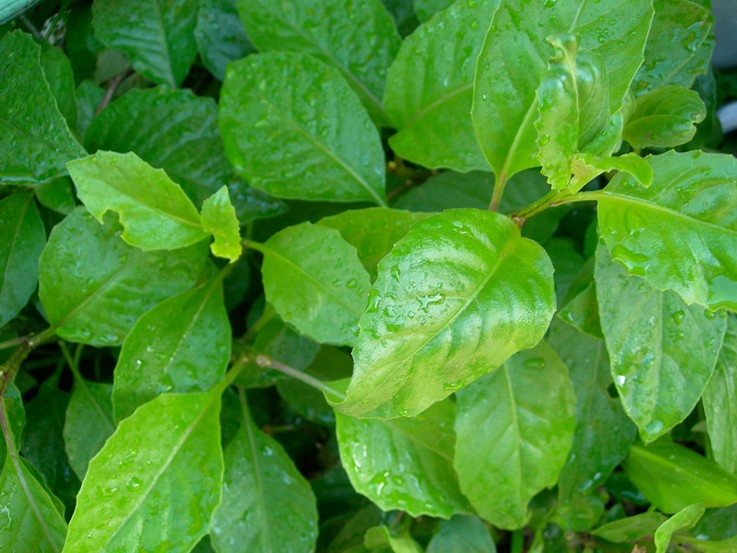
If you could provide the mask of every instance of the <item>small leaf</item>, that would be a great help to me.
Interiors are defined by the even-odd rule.
[[[102,224],[107,211],[116,211],[124,228],[121,237],[130,244],[144,250],[175,249],[191,245],[205,238],[206,234],[201,227],[199,213],[181,188],[168,177],[164,171],[154,169],[132,152],[127,154],[99,151],[94,155],[68,163],[68,169],[75,183],[78,195],[89,211]]]
[[[441,522],[439,529],[429,542],[426,553],[496,553],[496,546],[484,524],[477,517],[456,515],[448,521]]]
[[[372,551],[377,550],[381,553],[387,552],[387,546],[392,553],[423,553],[423,549],[411,536],[408,529],[399,532],[390,530],[387,526],[381,525],[370,529],[366,532],[364,540],[364,546]]]
[[[657,528],[654,535],[654,540],[656,547],[656,553],[667,553],[672,537],[674,533],[689,530],[695,525],[704,514],[705,510],[704,506],[698,503],[686,507],[676,513],[669,519]]]
[[[220,501],[222,481],[223,459],[220,441],[220,389],[206,394],[162,395],[143,406],[121,423],[102,449],[90,462],[70,524],[64,552],[101,550],[105,551],[162,550],[177,552],[188,552],[209,529],[211,516]]]
[[[226,258],[234,262],[240,257],[242,250],[240,239],[240,228],[235,209],[230,201],[228,189],[224,186],[202,204],[201,223],[204,231],[213,234],[214,240],[210,247],[213,255]]]
[[[203,63],[216,78],[222,81],[224,77],[227,64],[244,57],[255,50],[248,38],[237,11],[237,0],[199,0],[196,25],[194,31],[199,53]]]
[[[355,370],[345,400],[336,407],[346,415],[382,417],[412,416],[494,369],[519,350],[534,346],[543,336],[555,309],[551,261],[539,245],[520,236],[518,227],[508,218],[497,213],[468,209],[449,210],[415,224],[380,263],[368,308],[359,321],[360,333],[354,350]]]
[[[647,536],[652,536],[655,532],[667,519],[663,514],[654,511],[639,514],[604,524],[598,528],[590,532],[594,536],[616,543],[620,543],[631,542]]]

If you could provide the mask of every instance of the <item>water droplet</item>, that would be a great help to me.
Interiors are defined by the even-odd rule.
[[[624,375],[617,375],[615,378],[615,380],[618,386],[622,386],[625,384],[626,380],[626,376]]]
[[[656,419],[647,424],[644,428],[644,430],[646,433],[651,435],[659,433],[663,429],[663,425],[662,421]]]
[[[672,314],[672,318],[675,323],[679,325],[683,322],[685,316],[685,312],[681,310],[677,311]]]
[[[357,287],[357,280],[354,278],[352,278],[347,281],[346,286],[351,289],[353,289]]]
[[[441,293],[435,294],[430,294],[416,298],[420,302],[420,306],[423,311],[427,313],[429,310],[430,306],[443,304],[445,300],[445,295]]]
[[[526,360],[524,364],[525,368],[535,370],[541,370],[545,368],[545,360],[542,358],[531,358]]]
[[[453,380],[455,381],[450,381],[445,383],[444,385],[444,389],[449,390],[457,390],[463,387],[463,380]]]
[[[135,476],[133,476],[128,482],[126,487],[130,490],[132,491],[138,488],[139,488],[142,483],[141,479]]]

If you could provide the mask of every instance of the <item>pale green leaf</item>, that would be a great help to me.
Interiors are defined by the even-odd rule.
[[[630,542],[648,536],[652,536],[655,532],[667,519],[663,514],[653,511],[635,515],[611,522],[607,523],[592,531],[591,534],[609,541],[616,543]]]
[[[427,553],[496,553],[496,546],[484,524],[477,517],[465,516],[455,516],[447,522],[442,522],[439,529],[430,541],[427,547]]]
[[[617,174],[600,196],[598,214],[600,232],[614,259],[624,265],[631,274],[641,276],[658,289],[675,291],[688,304],[697,303],[714,309],[720,307],[737,308],[737,160],[730,155],[706,154],[697,151],[684,153],[671,152],[646,158],[653,170],[653,183],[646,189],[624,173]]]
[[[27,303],[35,290],[38,278],[38,259],[44,247],[46,240],[45,230],[32,194],[12,194],[0,200],[0,263],[0,328],[16,317]]]
[[[56,329],[59,336],[70,341],[87,343],[98,346],[120,344],[139,316],[159,302],[192,286],[204,263],[206,252],[205,243],[174,251],[143,252],[126,244],[118,235],[119,230],[113,224],[101,225],[82,208],[78,208],[53,229],[39,262],[39,297],[49,321]]]
[[[135,324],[126,338],[115,368],[112,398],[116,420],[120,421],[133,413],[136,408],[165,392],[180,393],[206,391],[222,380],[230,357],[231,345],[231,330],[223,299],[222,280],[218,275],[199,287],[170,298],[160,303],[145,313]]]
[[[96,0],[93,4],[93,24],[96,38],[109,48],[119,50],[128,55],[134,68],[146,79],[175,88],[180,85],[189,72],[190,67],[197,54],[197,49],[193,33],[196,21],[198,0]]]
[[[674,533],[681,532],[691,529],[699,520],[703,516],[705,509],[703,505],[697,503],[686,507],[676,513],[669,519],[657,528],[654,534],[654,540],[656,547],[656,553],[667,553]]]
[[[416,517],[423,514],[445,518],[457,513],[467,513],[470,509],[468,503],[459,490],[457,478],[453,470],[453,457],[456,437],[453,427],[456,408],[451,401],[438,403],[416,417],[393,420],[379,420],[359,419],[336,412],[336,430],[342,463],[356,491],[364,495],[385,511],[396,509],[403,510]]]
[[[346,81],[357,94],[374,120],[382,124],[386,118],[381,102],[387,70],[400,45],[400,38],[391,16],[379,0],[301,0],[297,2],[275,2],[271,0],[238,0],[239,11],[249,37],[260,51],[287,51],[309,54],[338,69]],[[352,110],[347,108],[342,116],[347,116]]]
[[[430,168],[450,168],[460,171],[489,168],[476,141],[470,115],[475,61],[498,0],[481,0],[476,2],[458,2],[420,27],[405,40],[389,70],[384,100],[387,112],[398,131],[390,140],[391,147],[400,156]]]
[[[242,250],[240,239],[240,228],[235,209],[231,203],[227,187],[224,186],[203,203],[201,215],[201,222],[203,230],[214,236],[214,242],[210,245],[213,255],[226,258],[233,262],[240,257]]]
[[[370,529],[366,532],[363,545],[372,551],[378,550],[378,553],[383,553],[387,552],[396,553],[423,553],[423,549],[412,537],[407,529],[403,529],[398,532],[395,530],[390,530],[386,525],[382,525]]]
[[[0,145],[0,184],[36,184],[67,173],[65,162],[84,156],[85,152],[73,135],[59,108],[45,75],[41,62],[41,48],[30,36],[19,31],[13,31],[0,39]]]
[[[726,322],[724,315],[710,312],[698,305],[687,306],[678,295],[670,291],[659,291],[642,278],[629,275],[619,264],[613,262],[605,246],[601,243],[597,249],[595,275],[601,325],[611,360],[611,372],[625,411],[637,426],[644,442],[650,442],[666,433],[690,413],[700,398],[713,372],[725,332]],[[631,306],[623,311],[622,305]]]
[[[211,517],[221,498],[223,459],[220,441],[220,389],[206,394],[162,395],[138,409],[132,416],[122,422],[97,455],[92,459],[77,499],[77,506],[70,522],[64,552],[93,551],[117,552],[148,551],[187,552],[209,531]]]
[[[587,153],[582,153],[574,157],[572,168],[574,175],[574,183],[583,185],[604,172],[615,171],[627,173],[643,186],[647,187],[651,185],[653,178],[653,170],[648,161],[634,153],[629,153],[616,157],[604,156],[604,157]]]
[[[370,286],[368,274],[359,261],[355,248],[343,239],[337,230],[305,222],[285,229],[272,236],[264,245],[251,244],[265,255],[262,270],[266,298],[283,319],[317,342],[338,345],[354,345],[358,332],[357,323],[367,303]]]
[[[124,229],[121,236],[127,243],[145,250],[170,250],[188,246],[204,239],[207,235],[200,225],[200,214],[179,185],[172,181],[163,170],[153,168],[133,153],[121,154],[113,152],[99,151],[94,155],[68,163],[68,169],[75,183],[78,197],[101,224],[107,211],[116,212]]]
[[[237,0],[199,0],[196,25],[194,31],[199,53],[203,63],[216,78],[222,81],[224,77],[227,64],[233,61],[240,59],[253,52],[254,48],[248,38],[237,11]]]
[[[294,53],[277,52],[253,55],[229,65],[221,93],[219,122],[227,156],[237,171],[255,187],[279,197],[310,200],[347,201],[365,201],[385,205],[384,181],[385,177],[384,154],[378,133],[358,99],[337,70],[307,55]]]
[[[518,227],[508,218],[497,213],[470,209],[457,209],[447,211],[416,223],[379,264],[378,277],[372,290],[368,308],[359,321],[360,332],[354,351],[355,369],[346,400],[336,406],[344,413],[359,416],[412,416],[501,365],[511,355],[540,341],[555,310],[552,264],[543,249],[533,241],[521,237]]]
[[[480,516],[499,528],[514,529],[523,527],[529,518],[528,505],[531,498],[540,491],[555,484],[571,447],[575,426],[575,393],[568,376],[568,370],[549,346],[543,342],[534,349],[518,353],[506,362],[496,371],[457,393],[458,411],[456,422],[457,441],[454,464],[462,490]]]

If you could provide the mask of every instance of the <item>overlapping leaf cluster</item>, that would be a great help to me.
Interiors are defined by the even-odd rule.
[[[737,549],[737,186],[737,159],[715,151],[711,17],[705,3],[688,0],[442,0],[132,0],[45,4],[0,28],[0,323],[1,394],[0,550],[7,551],[315,551],[336,552],[561,551],[729,551]]]

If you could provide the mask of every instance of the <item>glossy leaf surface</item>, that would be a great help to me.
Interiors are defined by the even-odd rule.
[[[232,204],[226,186],[221,189],[205,201],[202,207],[201,222],[203,230],[213,235],[214,241],[210,247],[212,252],[215,256],[227,258],[232,262],[236,261],[240,256],[242,251],[240,240],[240,229],[235,210]]]
[[[368,308],[359,321],[360,333],[354,351],[355,369],[346,400],[337,406],[345,414],[383,417],[412,416],[494,369],[519,350],[533,346],[543,337],[555,308],[551,261],[539,245],[520,236],[518,227],[509,219],[497,213],[472,210],[450,210],[415,224],[380,263]]]
[[[227,64],[233,61],[240,59],[253,52],[254,48],[248,38],[237,11],[237,0],[199,0],[196,25],[194,30],[194,34],[200,56],[204,64],[216,78],[222,81],[224,77]]]
[[[496,547],[487,529],[479,519],[475,517],[458,515],[446,522],[442,522],[438,531],[433,537],[427,547],[427,553],[496,553]]]
[[[674,533],[681,532],[691,529],[703,515],[705,510],[703,505],[697,503],[686,507],[674,514],[670,519],[665,522],[655,531],[654,540],[656,547],[656,553],[666,553],[669,549],[670,543]]]
[[[458,413],[456,420],[457,443],[454,464],[463,491],[478,514],[497,527],[511,529],[523,527],[529,518],[528,503],[536,493],[555,484],[571,447],[575,426],[575,393],[568,377],[568,371],[552,349],[543,342],[535,348],[515,355],[493,373],[457,393]]]

